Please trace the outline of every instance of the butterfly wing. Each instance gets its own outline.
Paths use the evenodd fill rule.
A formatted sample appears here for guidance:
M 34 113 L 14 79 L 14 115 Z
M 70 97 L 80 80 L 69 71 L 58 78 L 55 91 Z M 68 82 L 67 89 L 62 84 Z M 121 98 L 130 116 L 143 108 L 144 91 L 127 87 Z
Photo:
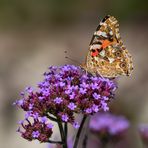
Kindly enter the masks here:
M 100 74 L 101 76 L 113 78 L 119 75 L 128 75 L 130 74 L 133 67 L 132 64 L 132 60 L 130 55 L 128 51 L 123 44 L 119 32 L 119 25 L 117 20 L 112 16 L 107 15 L 102 21 L 101 21 L 94 34 L 90 43 L 89 50 L 86 60 L 85 67 L 86 70 L 93 74 Z

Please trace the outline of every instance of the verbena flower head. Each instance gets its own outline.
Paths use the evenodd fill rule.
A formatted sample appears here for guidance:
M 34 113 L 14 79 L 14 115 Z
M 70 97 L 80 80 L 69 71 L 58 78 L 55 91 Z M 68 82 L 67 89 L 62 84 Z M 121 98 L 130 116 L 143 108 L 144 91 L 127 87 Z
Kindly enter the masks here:
M 24 92 L 21 92 L 21 99 L 16 101 L 16 105 L 21 108 L 28 113 L 32 114 L 35 121 L 39 119 L 38 118 L 50 115 L 54 116 L 63 122 L 68 122 L 75 126 L 73 127 L 78 127 L 74 114 L 77 113 L 81 113 L 87 115 L 93 114 L 100 111 L 100 110 L 107 111 L 109 110 L 108 104 L 114 96 L 114 93 L 117 87 L 114 81 L 109 79 L 98 76 L 94 76 L 81 69 L 80 67 L 72 65 L 66 65 L 64 66 L 58 66 L 60 67 L 53 66 L 49 67 L 48 71 L 44 73 L 44 80 L 37 85 L 37 89 L 33 89 L 32 87 L 27 87 Z M 34 137 L 37 138 L 39 133 L 35 130 Z
M 45 122 L 45 117 L 34 118 L 32 114 L 31 113 L 29 118 L 29 115 L 25 120 L 21 121 L 19 121 L 19 125 L 20 123 L 21 127 L 19 127 L 17 131 L 20 132 L 22 137 L 30 141 L 35 140 L 39 140 L 41 142 L 48 142 L 48 141 L 51 136 L 53 132 L 52 131 L 53 125 L 50 123 Z M 34 120 L 33 121 L 33 122 L 30 121 Z
M 144 143 L 148 145 L 148 124 L 140 124 L 138 128 L 139 133 L 141 138 Z
M 130 125 L 129 121 L 124 117 L 122 116 L 118 116 L 108 113 L 98 113 L 91 118 L 89 126 L 91 131 L 95 133 L 100 136 L 100 137 L 105 138 L 109 140 L 108 138 L 119 138 L 123 136 L 126 132 L 128 129 Z

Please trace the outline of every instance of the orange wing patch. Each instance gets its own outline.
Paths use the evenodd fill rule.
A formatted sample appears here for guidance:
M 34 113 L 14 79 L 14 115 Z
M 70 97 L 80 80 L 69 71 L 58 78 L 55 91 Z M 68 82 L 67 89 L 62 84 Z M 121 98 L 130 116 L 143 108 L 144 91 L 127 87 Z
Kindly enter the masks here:
M 104 49 L 111 44 L 113 44 L 111 42 L 107 40 L 103 40 L 102 45 L 103 50 Z

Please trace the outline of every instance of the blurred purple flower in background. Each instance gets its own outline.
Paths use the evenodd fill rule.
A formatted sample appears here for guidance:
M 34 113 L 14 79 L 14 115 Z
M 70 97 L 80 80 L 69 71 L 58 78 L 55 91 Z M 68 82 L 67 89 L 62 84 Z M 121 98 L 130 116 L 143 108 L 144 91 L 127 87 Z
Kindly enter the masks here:
M 130 125 L 129 121 L 125 118 L 126 117 L 114 115 L 110 113 L 98 113 L 91 117 L 91 118 L 90 122 L 89 127 L 92 133 L 93 133 L 100 137 L 99 138 L 101 141 L 102 142 L 108 143 L 110 141 L 115 141 L 113 140 L 117 141 L 121 139 L 126 133 Z
M 148 124 L 140 124 L 138 128 L 139 134 L 144 144 L 146 144 L 148 147 Z

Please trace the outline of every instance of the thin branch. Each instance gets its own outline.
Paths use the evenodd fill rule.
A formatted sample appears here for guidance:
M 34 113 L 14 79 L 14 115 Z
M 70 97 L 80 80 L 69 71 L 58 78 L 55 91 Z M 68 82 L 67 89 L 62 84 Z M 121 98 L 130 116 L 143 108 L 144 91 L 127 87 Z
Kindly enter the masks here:
M 60 141 L 56 141 L 48 140 L 49 143 L 56 144 L 62 144 L 64 143 Z
M 88 139 L 88 136 L 86 132 L 83 142 L 83 146 L 81 147 L 86 148 Z
M 57 124 L 58 124 L 59 129 L 61 137 L 61 139 L 64 143 L 63 139 L 64 141 L 64 136 L 63 127 L 61 121 L 58 120 Z
M 51 120 L 55 122 L 57 122 L 59 121 L 55 118 L 47 114 L 45 115 Z
M 86 148 L 87 146 L 88 138 L 89 134 L 89 130 L 88 126 L 89 128 L 90 116 L 88 116 L 85 128 L 85 132 L 84 137 L 82 144 L 82 148 Z
M 64 125 L 64 128 L 65 138 L 65 142 L 67 145 L 67 140 L 68 130 L 68 126 L 66 122 Z
M 88 116 L 84 115 L 80 125 L 80 128 L 79 128 L 77 133 L 76 136 L 74 144 L 74 147 L 72 148 L 77 148 L 80 137 L 84 124 L 87 117 Z
M 61 139 L 63 143 L 62 142 L 63 148 L 67 148 L 67 141 L 65 139 L 65 135 L 62 123 L 58 118 L 58 123 L 57 121 L 60 132 L 61 136 Z

